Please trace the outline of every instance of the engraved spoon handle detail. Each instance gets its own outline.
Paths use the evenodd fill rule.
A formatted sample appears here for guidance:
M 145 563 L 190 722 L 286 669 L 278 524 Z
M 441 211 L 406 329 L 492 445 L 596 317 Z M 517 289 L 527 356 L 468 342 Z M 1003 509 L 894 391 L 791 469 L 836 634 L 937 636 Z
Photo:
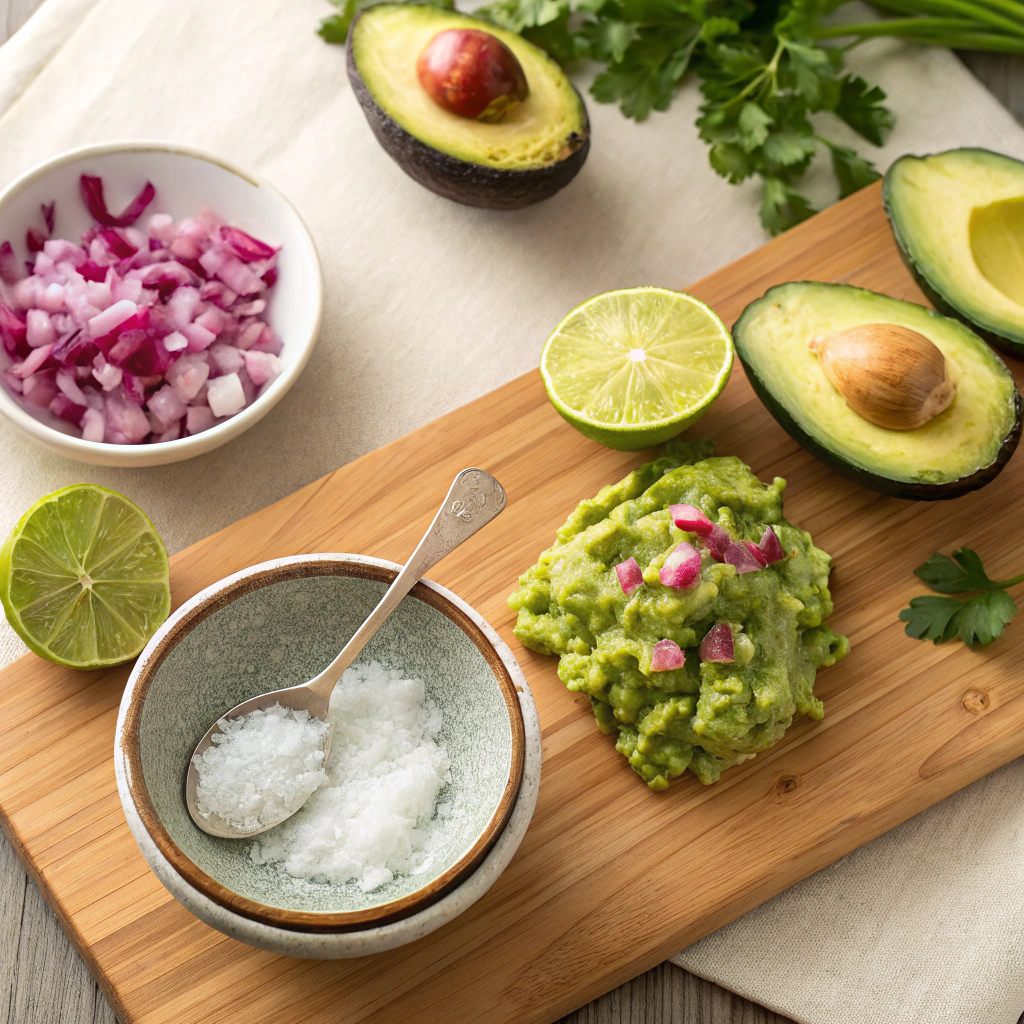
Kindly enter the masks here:
M 469 467 L 458 474 L 433 521 L 404 567 L 395 579 L 381 600 L 334 660 L 316 677 L 306 685 L 327 700 L 344 671 L 354 662 L 365 646 L 396 607 L 418 581 L 429 569 L 498 515 L 506 505 L 506 494 L 500 483 L 484 470 Z

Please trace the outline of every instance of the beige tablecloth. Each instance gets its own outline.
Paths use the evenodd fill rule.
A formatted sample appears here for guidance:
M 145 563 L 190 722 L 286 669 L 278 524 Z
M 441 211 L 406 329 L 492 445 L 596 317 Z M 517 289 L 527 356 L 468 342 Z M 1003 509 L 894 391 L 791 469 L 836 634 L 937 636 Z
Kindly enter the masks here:
M 275 411 L 241 438 L 214 453 L 175 466 L 135 471 L 95 469 L 48 454 L 0 422 L 0 537 L 37 496 L 75 481 L 97 481 L 127 493 L 150 513 L 172 550 L 186 545 L 356 457 L 534 367 L 545 336 L 568 308 L 599 290 L 637 284 L 684 285 L 761 244 L 756 189 L 729 187 L 712 173 L 694 128 L 698 92 L 687 86 L 670 112 L 637 126 L 613 108 L 591 102 L 594 143 L 587 165 L 572 186 L 548 203 L 512 214 L 462 208 L 432 195 L 404 176 L 375 143 L 348 87 L 342 49 L 323 44 L 312 32 L 328 5 L 320 0 L 49 0 L 31 22 L 0 51 L 0 187 L 41 159 L 75 145 L 122 137 L 161 137 L 207 147 L 268 177 L 294 200 L 312 228 L 325 266 L 328 294 L 322 338 L 302 378 Z M 1022 950 L 1024 767 L 1013 765 L 875 842 L 679 955 L 679 963 L 745 995 L 812 1024 L 1014 1023 L 1024 1006 L 1024 954 Z M 878 161 L 883 168 L 898 153 L 977 143 L 1024 156 L 1024 132 L 951 55 L 880 42 L 856 54 L 855 65 L 888 90 L 900 124 Z M 5 623 L 0 634 L 0 664 L 23 650 Z

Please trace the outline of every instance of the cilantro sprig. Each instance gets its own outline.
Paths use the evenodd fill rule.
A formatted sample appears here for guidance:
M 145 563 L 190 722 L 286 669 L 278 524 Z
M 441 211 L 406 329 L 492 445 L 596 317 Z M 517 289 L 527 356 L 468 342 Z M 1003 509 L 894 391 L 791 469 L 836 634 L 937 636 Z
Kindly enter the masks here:
M 977 553 L 966 547 L 954 551 L 952 557 L 937 552 L 915 570 L 915 575 L 938 594 L 972 594 L 966 598 L 927 595 L 913 598 L 898 618 L 906 623 L 905 633 L 913 638 L 945 643 L 958 637 L 970 646 L 984 646 L 999 637 L 1018 611 L 1016 603 L 1006 590 L 1024 582 L 1024 574 L 1007 580 L 995 581 L 988 576 Z

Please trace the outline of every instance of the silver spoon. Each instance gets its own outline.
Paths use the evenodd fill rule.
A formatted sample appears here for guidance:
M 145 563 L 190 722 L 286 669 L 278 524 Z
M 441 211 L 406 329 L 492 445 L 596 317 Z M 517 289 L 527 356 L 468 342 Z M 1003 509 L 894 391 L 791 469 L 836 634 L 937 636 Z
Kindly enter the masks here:
M 251 832 L 238 829 L 217 815 L 204 816 L 197 807 L 198 772 L 194 761 L 210 746 L 225 719 L 238 717 L 279 704 L 285 708 L 307 711 L 310 716 L 326 721 L 331 694 L 342 675 L 356 659 L 368 642 L 424 573 L 498 515 L 506 505 L 506 494 L 499 482 L 482 469 L 470 468 L 458 473 L 436 516 L 406 564 L 378 604 L 337 656 L 319 675 L 306 683 L 265 693 L 237 705 L 216 721 L 199 742 L 190 761 L 185 787 L 186 802 L 190 815 L 198 827 L 211 835 L 228 838 L 250 838 L 278 825 L 294 811 Z M 331 736 L 329 727 L 324 746 L 324 764 L 329 753 Z

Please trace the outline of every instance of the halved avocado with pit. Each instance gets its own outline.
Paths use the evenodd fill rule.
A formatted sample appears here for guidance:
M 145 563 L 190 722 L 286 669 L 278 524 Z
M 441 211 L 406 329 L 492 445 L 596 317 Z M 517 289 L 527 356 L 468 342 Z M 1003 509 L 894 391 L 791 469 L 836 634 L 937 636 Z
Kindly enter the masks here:
M 754 390 L 780 424 L 800 445 L 838 472 L 864 486 L 890 496 L 920 500 L 951 499 L 987 484 L 999 473 L 1016 448 L 1021 432 L 1021 397 L 1004 363 L 978 336 L 961 323 L 923 307 L 852 286 L 811 282 L 795 282 L 774 287 L 744 310 L 733 329 L 735 348 Z M 897 324 L 924 335 L 942 352 L 957 392 L 950 407 L 917 429 L 898 432 L 875 425 L 852 411 L 826 375 L 808 341 L 814 337 L 869 323 Z
M 903 156 L 891 166 L 883 182 L 883 201 L 900 252 L 922 290 L 939 310 L 966 322 L 991 343 L 1014 357 L 1024 357 L 1024 162 L 984 149 L 964 148 L 926 156 Z
M 467 205 L 498 209 L 516 209 L 543 200 L 563 188 L 580 171 L 589 150 L 590 126 L 583 99 L 556 63 L 522 37 L 473 18 L 427 5 L 383 3 L 365 9 L 353 20 L 348 39 L 347 71 L 356 96 L 379 143 L 408 175 L 438 194 Z M 439 31 L 462 28 L 478 29 L 494 35 L 514 52 L 525 73 L 530 95 L 497 123 L 485 123 L 449 112 L 437 104 L 420 84 L 416 68 L 418 56 Z

